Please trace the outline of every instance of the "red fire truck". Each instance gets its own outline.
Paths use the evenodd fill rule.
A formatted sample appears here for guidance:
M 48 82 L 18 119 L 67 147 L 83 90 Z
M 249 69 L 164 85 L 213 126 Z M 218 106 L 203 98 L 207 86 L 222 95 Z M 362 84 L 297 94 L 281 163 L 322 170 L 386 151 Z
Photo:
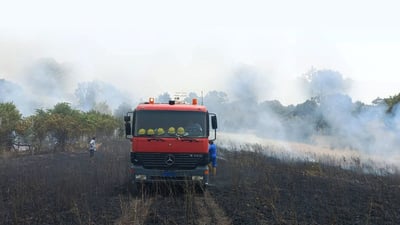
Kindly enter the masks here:
M 147 183 L 164 182 L 192 183 L 199 184 L 202 189 L 206 187 L 209 173 L 208 166 L 209 161 L 208 146 L 209 136 L 212 140 L 216 140 L 217 121 L 217 117 L 215 113 L 210 113 L 205 106 L 197 104 L 197 99 L 193 99 L 191 104 L 184 103 L 176 100 L 171 100 L 167 103 L 155 103 L 154 98 L 150 98 L 148 102 L 139 104 L 132 112 L 128 112 L 124 118 L 125 124 L 126 137 L 131 140 L 131 170 L 132 178 L 131 189 L 137 193 L 140 186 Z

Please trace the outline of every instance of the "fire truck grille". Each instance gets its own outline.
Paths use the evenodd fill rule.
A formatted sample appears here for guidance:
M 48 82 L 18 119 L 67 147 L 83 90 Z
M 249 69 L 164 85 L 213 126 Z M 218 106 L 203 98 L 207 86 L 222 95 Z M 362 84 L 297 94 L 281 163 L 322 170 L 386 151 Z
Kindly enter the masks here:
M 208 154 L 195 154 L 191 153 L 181 154 L 159 153 L 135 153 L 131 156 L 133 161 L 138 163 L 136 164 L 141 164 L 144 168 L 149 169 L 193 169 L 199 165 L 206 165 L 208 162 Z

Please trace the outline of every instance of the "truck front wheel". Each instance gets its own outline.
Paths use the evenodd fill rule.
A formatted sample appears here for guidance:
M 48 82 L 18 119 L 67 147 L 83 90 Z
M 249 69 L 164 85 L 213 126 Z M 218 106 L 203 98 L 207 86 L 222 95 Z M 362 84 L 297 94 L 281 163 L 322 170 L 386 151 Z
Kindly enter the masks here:
M 207 185 L 202 183 L 198 184 L 195 184 L 195 189 L 196 193 L 201 194 L 202 194 L 206 191 Z
M 128 190 L 130 194 L 134 197 L 135 197 L 139 196 L 142 190 L 143 184 L 138 182 L 132 181 L 130 181 L 128 185 Z

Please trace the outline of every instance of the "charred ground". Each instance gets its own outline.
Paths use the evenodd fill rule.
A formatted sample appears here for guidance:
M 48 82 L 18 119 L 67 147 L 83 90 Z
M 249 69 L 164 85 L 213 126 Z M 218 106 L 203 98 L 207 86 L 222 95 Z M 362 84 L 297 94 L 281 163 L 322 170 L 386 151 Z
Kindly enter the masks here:
M 96 157 L 90 160 L 87 152 L 79 149 L 74 152 L 64 152 L 36 155 L 11 156 L 0 158 L 0 220 L 7 224 L 397 224 L 400 220 L 400 175 L 378 176 L 315 163 L 286 162 L 265 156 L 259 152 L 250 152 L 245 149 L 233 149 L 236 151 L 219 150 L 224 159 L 219 160 L 218 175 L 212 179 L 211 185 L 205 193 L 201 194 L 195 192 L 190 186 L 186 187 L 149 188 L 144 190 L 139 196 L 131 196 L 128 190 L 129 143 L 123 140 L 104 142 Z

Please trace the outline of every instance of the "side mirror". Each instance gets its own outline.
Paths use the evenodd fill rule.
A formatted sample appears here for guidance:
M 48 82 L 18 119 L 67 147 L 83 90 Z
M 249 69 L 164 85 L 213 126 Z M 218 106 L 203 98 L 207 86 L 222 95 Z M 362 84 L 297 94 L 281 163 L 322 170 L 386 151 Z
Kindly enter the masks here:
M 126 138 L 129 138 L 127 137 L 133 135 L 133 131 L 132 131 L 134 124 L 133 125 L 134 117 L 133 119 L 134 115 L 134 112 L 129 112 L 124 116 L 125 126 L 125 130 Z
M 126 136 L 131 135 L 132 135 L 132 130 L 131 123 L 130 122 L 126 122 L 125 125 L 125 132 Z
M 217 129 L 218 125 L 217 124 L 217 119 L 216 115 L 212 115 L 211 117 L 211 121 L 212 129 Z

